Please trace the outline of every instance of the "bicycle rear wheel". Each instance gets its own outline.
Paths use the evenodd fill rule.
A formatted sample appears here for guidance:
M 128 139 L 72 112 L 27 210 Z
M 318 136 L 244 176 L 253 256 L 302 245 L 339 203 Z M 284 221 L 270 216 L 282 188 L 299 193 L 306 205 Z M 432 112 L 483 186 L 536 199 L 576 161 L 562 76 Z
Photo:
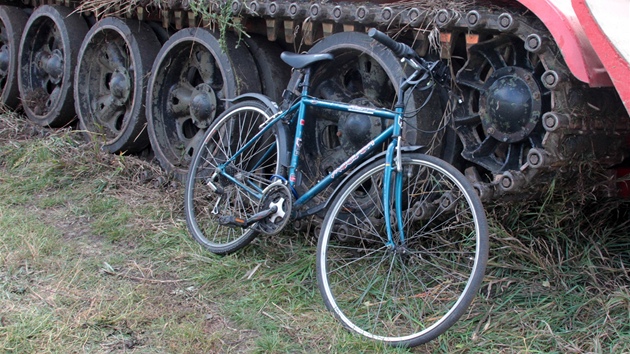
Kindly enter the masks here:
M 217 167 L 225 163 L 260 131 L 260 125 L 270 117 L 271 113 L 266 106 L 256 101 L 246 101 L 237 104 L 224 112 L 209 128 L 201 144 L 196 150 L 187 175 L 185 193 L 185 211 L 188 228 L 195 240 L 212 252 L 218 254 L 226 254 L 234 252 L 249 244 L 257 235 L 256 224 L 246 228 L 225 225 L 219 222 L 221 217 L 232 217 L 246 219 L 258 211 L 260 197 L 250 192 L 254 191 L 261 195 L 263 190 L 272 183 L 272 176 L 280 174 L 281 165 L 277 162 L 281 147 L 274 128 L 262 135 L 229 164 L 225 170 L 229 177 L 217 173 Z M 247 186 L 248 191 L 241 186 Z M 216 192 L 213 187 L 218 187 Z
M 385 159 L 378 159 L 353 175 L 337 195 L 324 220 L 318 244 L 317 257 L 317 269 L 318 285 L 327 307 L 346 328 L 369 338 L 399 346 L 416 346 L 435 338 L 455 323 L 468 307 L 482 282 L 488 256 L 488 227 L 483 207 L 473 188 L 463 175 L 452 166 L 437 158 L 421 154 L 407 153 L 402 157 L 402 210 L 403 240 L 398 225 L 393 199 L 391 205 L 393 244 L 388 242 L 383 213 L 383 189 Z M 396 171 L 391 181 L 392 197 Z

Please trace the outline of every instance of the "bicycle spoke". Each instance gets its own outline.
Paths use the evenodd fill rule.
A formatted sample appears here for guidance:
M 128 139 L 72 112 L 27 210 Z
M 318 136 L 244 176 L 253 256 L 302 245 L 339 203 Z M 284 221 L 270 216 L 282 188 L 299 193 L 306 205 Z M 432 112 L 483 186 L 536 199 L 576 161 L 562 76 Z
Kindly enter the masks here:
M 187 221 L 192 235 L 199 242 L 213 252 L 221 254 L 230 253 L 247 245 L 257 235 L 254 227 L 244 229 L 219 223 L 225 217 L 246 220 L 259 211 L 260 198 L 263 190 L 272 183 L 272 176 L 278 174 L 279 165 L 277 161 L 280 147 L 276 140 L 276 135 L 271 132 L 260 135 L 253 141 L 259 131 L 260 124 L 269 118 L 266 112 L 267 108 L 256 101 L 246 101 L 233 106 L 222 114 L 207 130 L 203 143 L 203 147 L 196 152 L 188 177 L 185 196 Z
M 426 342 L 446 330 L 454 321 L 446 321 L 460 316 L 471 301 L 483 277 L 487 255 L 487 226 L 484 219 L 481 205 L 470 186 L 465 190 L 459 187 L 467 182 L 461 173 L 437 159 L 423 155 L 409 154 L 413 157 L 403 159 L 403 184 L 399 193 L 393 189 L 391 194 L 401 196 L 402 215 L 395 215 L 394 205 L 397 201 L 393 197 L 387 210 L 383 210 L 382 198 L 385 163 L 381 160 L 374 162 L 355 174 L 338 195 L 328 211 L 319 240 L 317 258 L 319 287 L 327 306 L 348 328 L 365 336 L 394 344 L 415 345 Z M 384 211 L 393 215 L 392 228 L 393 244 L 387 241 L 385 225 L 377 225 L 372 221 L 383 217 Z M 396 218 L 402 218 L 401 223 L 406 235 L 403 243 L 400 239 L 400 232 Z M 417 215 L 415 210 L 419 205 L 427 210 Z

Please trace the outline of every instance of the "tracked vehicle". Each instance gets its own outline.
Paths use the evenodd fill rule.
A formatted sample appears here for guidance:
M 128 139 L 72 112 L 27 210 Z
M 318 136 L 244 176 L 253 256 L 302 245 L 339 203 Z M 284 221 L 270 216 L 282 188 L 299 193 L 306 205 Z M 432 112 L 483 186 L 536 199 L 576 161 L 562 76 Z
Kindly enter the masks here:
M 42 126 L 60 127 L 78 119 L 79 126 L 111 152 L 139 152 L 150 146 L 157 160 L 167 171 L 180 176 L 185 174 L 195 147 L 208 125 L 232 103 L 228 99 L 247 92 L 262 94 L 280 102 L 286 85 L 296 77 L 279 59 L 281 51 L 334 53 L 334 65 L 321 64 L 314 73 L 313 90 L 320 97 L 383 107 L 395 102 L 397 83 L 407 69 L 390 53 L 372 51 L 372 43 L 363 33 L 374 27 L 410 44 L 422 56 L 443 61 L 439 92 L 413 91 L 406 110 L 418 112 L 406 120 L 405 143 L 430 146 L 431 153 L 448 160 L 465 172 L 483 198 L 530 197 L 555 180 L 575 186 L 576 177 L 588 190 L 594 185 L 612 187 L 628 153 L 629 74 L 627 44 L 615 39 L 623 29 L 605 28 L 610 21 L 628 22 L 628 2 L 620 0 L 607 2 L 607 8 L 587 0 L 451 1 L 341 2 L 240 0 L 226 1 L 171 0 L 157 1 L 88 0 L 80 2 L 67 0 L 0 0 L 0 79 L 3 103 L 12 108 L 21 107 L 28 117 Z M 364 137 L 377 135 L 382 124 L 359 114 L 341 117 L 323 113 L 307 124 L 307 132 L 316 143 L 308 147 L 301 179 L 315 182 L 364 141 Z

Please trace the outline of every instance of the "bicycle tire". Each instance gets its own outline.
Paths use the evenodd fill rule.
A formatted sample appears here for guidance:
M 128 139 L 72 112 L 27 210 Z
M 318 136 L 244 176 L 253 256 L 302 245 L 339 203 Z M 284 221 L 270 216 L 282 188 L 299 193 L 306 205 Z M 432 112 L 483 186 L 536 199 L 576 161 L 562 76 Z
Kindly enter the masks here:
M 379 159 L 353 174 L 337 194 L 323 221 L 317 249 L 317 272 L 318 286 L 326 306 L 346 328 L 363 336 L 392 345 L 412 347 L 432 340 L 453 325 L 470 305 L 482 282 L 488 258 L 488 227 L 482 204 L 473 187 L 461 173 L 452 166 L 438 158 L 418 153 L 405 153 L 402 157 L 403 184 L 400 196 L 403 205 L 402 222 L 406 237 L 404 243 L 400 241 L 400 233 L 395 216 L 391 222 L 395 247 L 388 247 L 383 215 L 383 175 L 385 159 Z
M 213 192 L 208 183 L 214 174 L 216 167 L 231 158 L 235 152 L 260 131 L 260 125 L 270 117 L 271 113 L 267 106 L 255 100 L 248 100 L 235 105 L 224 112 L 210 125 L 202 142 L 195 152 L 187 174 L 185 192 L 185 212 L 188 229 L 195 240 L 211 252 L 222 255 L 232 253 L 248 245 L 257 235 L 255 224 L 247 228 L 234 227 L 220 224 L 218 221 L 221 216 L 232 216 L 244 219 L 256 213 L 259 201 L 225 177 L 214 177 L 213 184 L 221 189 L 220 193 Z M 279 144 L 276 129 L 272 128 L 269 134 L 264 134 L 249 148 L 244 151 L 228 168 L 229 172 L 244 184 L 261 191 L 270 184 L 273 176 L 281 173 L 281 165 L 278 160 L 284 147 Z

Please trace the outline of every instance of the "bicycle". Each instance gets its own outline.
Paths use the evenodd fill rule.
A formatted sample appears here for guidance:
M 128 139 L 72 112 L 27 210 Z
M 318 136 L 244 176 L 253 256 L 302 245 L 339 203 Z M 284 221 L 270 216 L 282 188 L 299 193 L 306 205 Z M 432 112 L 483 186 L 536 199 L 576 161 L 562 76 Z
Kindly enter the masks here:
M 382 32 L 372 29 L 367 34 L 413 68 L 413 73 L 400 83 L 398 99 L 394 110 L 324 100 L 309 96 L 308 86 L 312 67 L 323 61 L 335 60 L 330 53 L 304 54 L 282 53 L 281 58 L 302 74 L 299 81 L 300 95 L 286 94 L 281 110 L 262 95 L 250 94 L 235 99 L 236 103 L 213 122 L 195 153 L 187 177 L 185 193 L 185 209 L 188 228 L 195 239 L 214 254 L 228 254 L 245 247 L 259 234 L 270 235 L 279 233 L 291 220 L 325 212 L 318 241 L 316 262 L 318 285 L 326 306 L 347 329 L 369 338 L 398 346 L 415 346 L 435 338 L 451 326 L 466 310 L 480 286 L 488 259 L 488 228 L 482 204 L 473 187 L 459 171 L 441 159 L 421 153 L 422 147 L 402 146 L 400 138 L 405 115 L 405 91 L 419 84 L 433 85 L 432 72 L 438 62 L 424 61 L 407 45 L 395 41 Z M 320 181 L 301 194 L 296 191 L 299 180 L 297 169 L 308 107 L 357 113 L 392 121 L 381 133 Z M 341 180 L 329 200 L 308 208 L 304 206 L 329 186 Z

